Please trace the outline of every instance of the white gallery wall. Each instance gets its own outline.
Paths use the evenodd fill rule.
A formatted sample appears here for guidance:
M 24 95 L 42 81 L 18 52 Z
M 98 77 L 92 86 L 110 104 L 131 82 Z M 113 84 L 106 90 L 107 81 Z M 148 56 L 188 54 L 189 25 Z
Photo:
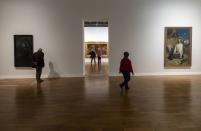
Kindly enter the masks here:
M 108 42 L 109 38 L 108 29 L 108 27 L 84 27 L 84 41 L 87 42 Z
M 110 75 L 118 75 L 119 62 L 124 51 L 129 51 L 131 60 L 133 61 L 134 69 L 137 75 L 148 75 L 191 74 L 201 74 L 201 45 L 200 41 L 201 31 L 201 0 L 116 0 L 83 0 L 85 1 L 77 0 L 0 0 L 0 78 L 35 77 L 35 71 L 28 69 L 16 69 L 14 66 L 14 51 L 13 34 L 30 34 L 34 35 L 34 48 L 35 52 L 40 47 L 44 49 L 45 55 L 45 62 L 46 66 L 43 72 L 44 76 L 48 76 L 50 71 L 48 63 L 52 61 L 55 71 L 61 76 L 83 76 L 83 41 L 84 37 L 83 32 L 83 20 L 103 20 L 108 19 L 109 23 L 110 60 Z M 163 63 L 164 59 L 164 27 L 171 27 L 174 26 L 189 26 L 193 28 L 192 41 L 192 67 L 189 69 L 164 69 Z

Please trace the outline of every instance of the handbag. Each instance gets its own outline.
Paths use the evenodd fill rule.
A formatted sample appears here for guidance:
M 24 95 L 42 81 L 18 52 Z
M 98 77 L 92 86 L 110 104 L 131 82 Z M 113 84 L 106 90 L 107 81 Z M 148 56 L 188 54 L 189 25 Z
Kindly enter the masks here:
M 37 66 L 37 62 L 33 62 L 32 65 L 33 68 L 36 68 Z

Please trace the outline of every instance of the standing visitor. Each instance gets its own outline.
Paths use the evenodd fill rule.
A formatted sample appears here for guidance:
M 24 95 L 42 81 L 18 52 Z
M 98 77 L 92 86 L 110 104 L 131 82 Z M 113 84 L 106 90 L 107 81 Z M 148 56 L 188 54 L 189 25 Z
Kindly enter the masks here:
M 98 58 L 98 64 L 100 67 L 101 63 L 102 50 L 101 48 L 98 48 L 97 54 Z
M 44 53 L 43 53 L 41 48 L 39 48 L 38 51 L 33 54 L 33 67 L 36 68 L 36 78 L 37 82 L 43 82 L 42 78 L 41 80 L 42 68 L 45 66 L 44 61 Z
M 95 65 L 96 63 L 96 59 L 95 61 L 96 57 L 96 54 L 95 49 L 91 49 L 91 51 L 89 53 L 91 60 L 91 65 L 94 60 Z

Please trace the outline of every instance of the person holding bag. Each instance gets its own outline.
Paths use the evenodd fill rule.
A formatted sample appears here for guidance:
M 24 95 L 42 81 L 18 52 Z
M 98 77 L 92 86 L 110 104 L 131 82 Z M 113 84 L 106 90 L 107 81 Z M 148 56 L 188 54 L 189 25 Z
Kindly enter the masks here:
M 43 82 L 42 78 L 41 80 L 42 68 L 45 66 L 44 61 L 44 53 L 43 53 L 41 48 L 39 48 L 38 51 L 33 54 L 33 68 L 36 68 L 36 78 L 37 82 Z

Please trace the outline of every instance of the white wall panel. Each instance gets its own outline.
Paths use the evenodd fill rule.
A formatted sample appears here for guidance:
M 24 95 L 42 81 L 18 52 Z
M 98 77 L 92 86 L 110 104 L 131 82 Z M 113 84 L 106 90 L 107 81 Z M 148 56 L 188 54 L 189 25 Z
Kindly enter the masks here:
M 36 71 L 32 70 L 24 70 L 14 68 L 14 51 L 13 34 L 30 34 L 34 35 L 34 49 L 36 50 L 40 47 L 44 49 L 46 66 L 43 72 L 44 76 L 48 76 L 49 72 L 48 62 L 52 61 L 55 69 L 61 76 L 82 76 L 83 72 L 83 27 L 83 20 L 103 20 L 108 19 L 109 23 L 110 59 L 110 75 L 118 75 L 119 62 L 122 56 L 122 51 L 129 51 L 131 59 L 134 63 L 135 72 L 139 75 L 165 75 L 172 74 L 176 75 L 181 74 L 201 74 L 201 46 L 200 42 L 201 30 L 201 0 L 116 0 L 86 0 L 82 1 L 78 0 L 0 0 L 0 67 L 0 78 L 30 77 L 34 77 Z M 193 27 L 192 65 L 191 69 L 181 69 L 177 70 L 171 69 L 164 69 L 163 65 L 164 43 L 164 26 L 189 26 Z

